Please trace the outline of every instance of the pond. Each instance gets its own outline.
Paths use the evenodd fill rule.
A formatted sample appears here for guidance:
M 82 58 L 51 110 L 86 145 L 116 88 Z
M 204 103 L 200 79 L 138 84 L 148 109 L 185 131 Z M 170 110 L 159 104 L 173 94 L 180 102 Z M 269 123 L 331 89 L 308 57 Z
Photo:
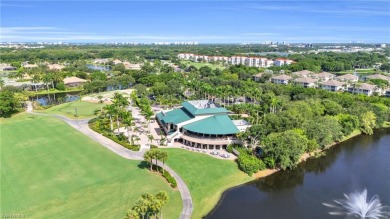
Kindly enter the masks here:
M 35 101 L 39 103 L 39 104 L 43 106 L 59 104 L 63 103 L 68 102 L 74 101 L 80 99 L 80 92 L 71 92 L 69 93 L 62 93 L 52 94 L 38 95 L 31 97 L 30 96 L 30 101 Z
M 373 136 L 360 135 L 333 147 L 327 151 L 325 156 L 307 161 L 298 166 L 295 170 L 278 172 L 272 175 L 244 185 L 233 188 L 225 192 L 216 208 L 205 218 L 209 219 L 264 218 L 268 219 L 335 218 L 345 218 L 345 216 L 333 216 L 328 213 L 334 209 L 327 207 L 323 203 L 331 203 L 335 204 L 334 200 L 343 199 L 345 194 L 360 192 L 367 188 L 369 199 L 377 193 L 382 204 L 390 206 L 390 129 L 382 129 L 376 131 Z

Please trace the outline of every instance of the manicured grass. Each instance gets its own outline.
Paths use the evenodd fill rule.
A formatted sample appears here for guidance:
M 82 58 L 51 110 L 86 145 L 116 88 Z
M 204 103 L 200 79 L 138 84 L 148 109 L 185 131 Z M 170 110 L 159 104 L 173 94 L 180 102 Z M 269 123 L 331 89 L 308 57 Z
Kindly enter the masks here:
M 59 119 L 49 117 L 21 114 L 8 119 L 0 119 L 1 125 L 1 203 L 0 214 L 21 214 L 28 218 L 123 218 L 125 211 L 132 207 L 142 193 L 149 192 L 154 194 L 162 190 L 167 191 L 170 200 L 163 210 L 165 218 L 178 218 L 180 214 L 182 205 L 179 191 L 173 190 L 163 178 L 139 167 L 140 162 L 127 160 L 115 154 L 77 131 Z
M 192 65 L 198 69 L 201 67 L 206 66 L 208 66 L 214 70 L 214 69 L 219 68 L 221 70 L 225 69 L 226 67 L 222 65 L 208 63 L 198 62 L 186 61 L 182 61 L 183 64 L 190 66 Z
M 350 70 L 339 72 L 335 72 L 338 74 L 352 74 L 356 71 L 357 73 L 364 74 L 364 73 L 371 74 L 378 73 L 378 74 L 382 72 L 383 71 L 372 69 L 358 69 L 354 70 Z
M 62 90 L 52 89 L 46 90 L 42 90 L 37 92 L 33 91 L 32 90 L 33 94 L 34 95 L 40 95 L 51 94 L 64 93 L 68 93 L 82 91 L 85 89 L 81 88 L 72 88 L 74 89 Z
M 211 211 L 218 202 L 221 195 L 226 189 L 254 179 L 245 174 L 238 169 L 237 165 L 234 161 L 217 159 L 204 154 L 186 151 L 182 149 L 165 149 L 168 153 L 168 165 L 176 171 L 181 176 L 188 186 L 192 196 L 194 207 L 192 218 L 201 218 Z
M 51 107 L 51 108 L 44 110 L 37 110 L 36 112 L 48 114 L 58 114 L 63 115 L 70 118 L 75 119 L 91 118 L 94 117 L 94 111 L 96 110 L 100 110 L 105 104 L 98 103 L 94 103 L 79 101 L 72 101 L 74 102 L 70 102 Z M 78 117 L 74 116 L 75 112 L 75 108 L 77 108 L 77 111 Z

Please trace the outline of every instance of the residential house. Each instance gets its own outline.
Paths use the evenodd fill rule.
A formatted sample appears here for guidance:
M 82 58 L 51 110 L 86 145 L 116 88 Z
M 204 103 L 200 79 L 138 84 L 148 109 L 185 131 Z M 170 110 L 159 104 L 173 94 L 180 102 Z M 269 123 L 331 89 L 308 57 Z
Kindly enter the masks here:
M 105 64 L 109 62 L 109 60 L 107 59 L 95 59 L 94 62 L 96 64 Z
M 123 62 L 117 59 L 116 59 L 112 61 L 114 65 L 117 65 L 122 63 Z
M 293 72 L 292 74 L 293 76 L 302 77 L 308 77 L 312 74 L 314 73 L 312 72 L 307 70 L 303 70 L 301 71 Z
M 252 76 L 253 80 L 257 82 L 261 80 L 260 79 L 263 75 L 263 73 L 259 73 L 257 74 Z
M 123 62 L 124 65 L 126 69 L 131 70 L 141 70 L 141 69 L 143 65 L 144 64 L 133 64 L 129 62 L 125 61 L 127 62 Z
M 355 84 L 355 85 L 348 88 L 348 92 L 359 94 L 364 94 L 370 96 L 375 92 L 377 91 L 380 92 L 380 90 L 377 86 L 370 84 L 364 83 L 360 83 L 362 84 Z
M 334 80 L 327 80 L 329 81 L 320 82 L 320 88 L 324 90 L 331 91 L 343 91 L 345 89 L 346 83 Z
M 300 77 L 302 78 L 298 78 L 294 80 L 294 83 L 303 87 L 308 88 L 313 88 L 317 87 L 317 83 L 318 81 L 317 79 L 313 79 L 308 77 Z
M 85 83 L 86 82 L 88 81 L 77 77 L 67 77 L 69 78 L 64 78 L 63 81 L 66 86 L 73 87 L 79 86 Z
M 21 67 L 28 69 L 39 67 L 38 66 L 37 64 L 36 64 L 26 64 Z
M 359 79 L 359 77 L 355 75 L 350 74 L 347 74 L 343 75 L 336 77 L 337 80 L 347 82 L 357 82 Z
M 390 77 L 385 76 L 380 74 L 373 74 L 375 75 L 370 75 L 365 77 L 366 79 L 366 81 L 372 79 L 380 79 L 385 80 L 390 82 Z
M 292 77 L 287 75 L 286 75 L 282 74 L 284 75 L 280 75 L 272 77 L 271 78 L 271 82 L 277 84 L 288 84 Z
M 327 81 L 334 78 L 336 76 L 332 74 L 327 72 L 323 72 L 316 74 L 312 74 L 311 77 L 319 80 L 320 81 Z
M 6 71 L 14 71 L 18 68 L 8 65 L 4 64 L 0 64 L 0 70 L 1 72 Z
M 50 70 L 61 70 L 66 67 L 64 65 L 54 64 L 49 64 L 48 67 Z

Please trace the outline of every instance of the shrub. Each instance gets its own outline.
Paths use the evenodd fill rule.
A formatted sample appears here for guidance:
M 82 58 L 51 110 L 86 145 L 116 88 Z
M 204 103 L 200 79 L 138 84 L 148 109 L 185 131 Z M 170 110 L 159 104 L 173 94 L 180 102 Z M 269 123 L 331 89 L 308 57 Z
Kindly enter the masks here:
M 66 89 L 66 88 L 63 82 L 58 83 L 56 85 L 56 89 L 61 90 L 62 90 L 62 91 Z
M 153 148 L 159 148 L 155 145 L 150 145 L 151 150 Z
M 276 167 L 275 159 L 272 157 L 265 157 L 264 159 L 264 163 L 267 167 L 272 168 L 272 169 Z
M 252 176 L 252 174 L 258 172 L 256 171 L 262 170 L 266 168 L 266 166 L 263 161 L 254 156 L 247 153 L 240 153 L 237 160 L 239 168 L 250 176 Z
M 168 171 L 164 170 L 164 174 L 161 167 L 159 170 L 160 173 L 162 173 L 162 175 L 167 181 L 171 186 L 172 188 L 176 188 L 177 187 L 177 183 L 175 179 L 172 177 Z
M 233 149 L 233 145 L 229 144 L 231 145 L 228 145 L 226 150 L 228 151 L 226 152 L 232 153 Z

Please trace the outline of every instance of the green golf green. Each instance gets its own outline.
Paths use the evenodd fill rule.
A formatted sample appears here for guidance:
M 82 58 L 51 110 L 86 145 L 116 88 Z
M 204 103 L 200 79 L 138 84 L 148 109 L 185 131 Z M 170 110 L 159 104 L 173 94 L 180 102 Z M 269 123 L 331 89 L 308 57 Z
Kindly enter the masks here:
M 100 110 L 106 104 L 98 103 L 94 103 L 79 101 L 72 101 L 74 102 L 70 102 L 51 107 L 51 108 L 44 110 L 37 110 L 36 112 L 48 114 L 59 114 L 74 119 L 81 118 L 79 119 L 86 118 L 90 118 L 94 117 L 94 111 L 96 110 Z M 77 117 L 73 116 L 75 115 L 75 109 L 77 109 Z
M 225 190 L 232 187 L 254 179 L 245 174 L 238 169 L 237 165 L 234 161 L 217 159 L 207 155 L 196 152 L 191 152 L 181 149 L 165 149 L 168 153 L 168 159 L 167 164 L 181 176 L 189 188 L 193 200 L 194 208 L 192 218 L 201 218 L 214 208 L 222 194 Z
M 173 190 L 163 178 L 139 167 L 140 162 L 127 160 L 115 154 L 58 119 L 50 117 L 36 116 L 21 114 L 8 119 L 1 119 L 1 184 L 1 215 L 20 214 L 27 218 L 123 218 L 125 211 L 131 208 L 142 193 L 149 192 L 154 194 L 162 190 L 167 191 L 170 199 L 167 205 L 163 208 L 164 218 L 178 218 L 182 208 L 180 194 L 177 190 Z

